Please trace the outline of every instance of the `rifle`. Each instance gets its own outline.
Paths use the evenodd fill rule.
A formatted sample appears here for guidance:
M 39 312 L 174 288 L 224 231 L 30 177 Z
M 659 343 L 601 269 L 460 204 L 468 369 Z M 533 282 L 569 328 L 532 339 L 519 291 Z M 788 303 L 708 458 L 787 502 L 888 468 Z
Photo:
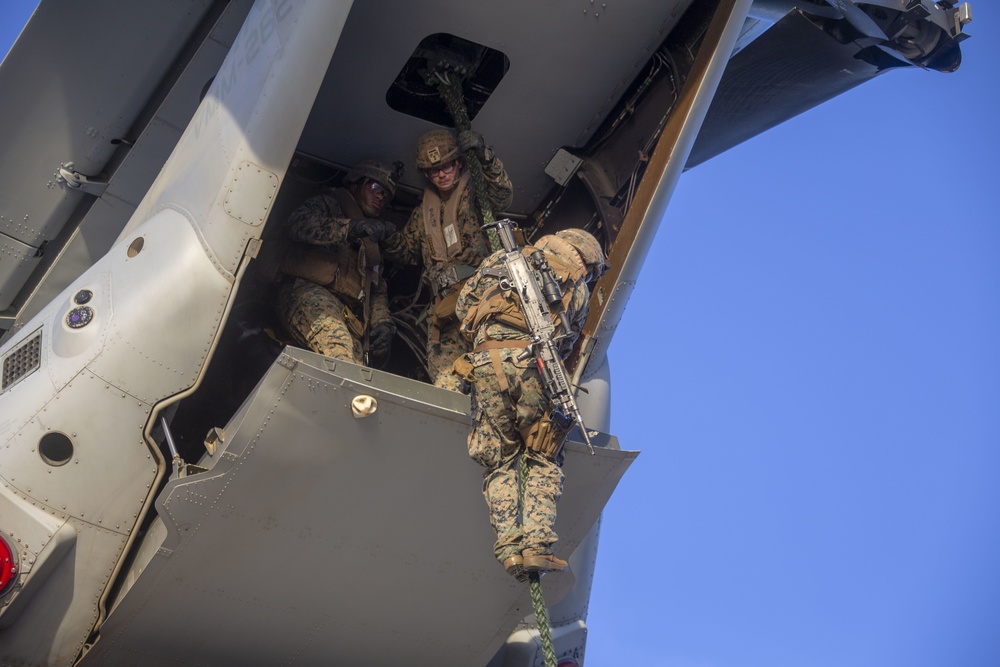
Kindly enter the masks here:
M 496 229 L 505 253 L 503 274 L 500 278 L 500 288 L 517 292 L 519 305 L 529 330 L 529 345 L 517 358 L 523 360 L 533 355 L 544 385 L 552 401 L 550 419 L 559 429 L 567 429 L 574 423 L 578 424 L 584 439 L 593 456 L 595 451 L 575 398 L 557 343 L 571 334 L 569 323 L 563 310 L 562 291 L 541 249 L 530 254 L 531 267 L 512 233 L 514 224 L 510 219 L 502 219 L 486 227 Z M 562 336 L 556 336 L 552 314 L 554 310 L 559 317 L 565 332 Z

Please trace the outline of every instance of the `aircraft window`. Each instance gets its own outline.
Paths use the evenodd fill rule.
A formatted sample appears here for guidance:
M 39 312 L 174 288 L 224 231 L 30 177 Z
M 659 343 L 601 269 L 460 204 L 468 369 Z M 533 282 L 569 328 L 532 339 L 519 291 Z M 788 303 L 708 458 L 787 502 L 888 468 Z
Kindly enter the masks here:
M 74 449 L 73 444 L 69 437 L 62 433 L 55 432 L 48 433 L 42 437 L 39 443 L 39 453 L 44 461 L 48 464 L 54 466 L 60 466 L 65 464 L 72 458 Z
M 403 113 L 447 127 L 454 126 L 449 110 L 438 93 L 436 72 L 459 76 L 462 80 L 466 105 L 470 121 L 474 119 L 509 69 L 509 59 L 501 52 L 446 33 L 437 33 L 424 38 L 404 65 L 386 94 L 386 102 L 392 108 Z
M 128 247 L 127 251 L 127 255 L 129 258 L 133 258 L 139 254 L 142 250 L 144 245 L 144 241 L 143 237 L 137 237 Z

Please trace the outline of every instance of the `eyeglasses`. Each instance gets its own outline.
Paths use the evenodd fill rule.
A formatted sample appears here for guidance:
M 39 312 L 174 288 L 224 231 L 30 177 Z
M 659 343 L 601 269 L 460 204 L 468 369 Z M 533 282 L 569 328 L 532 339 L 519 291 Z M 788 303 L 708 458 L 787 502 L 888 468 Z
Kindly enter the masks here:
M 379 182 L 368 179 L 364 187 L 371 191 L 375 196 L 390 197 L 390 193 L 388 189 Z
M 424 169 L 424 172 L 427 177 L 433 177 L 444 174 L 449 174 L 453 172 L 457 166 L 457 161 L 453 160 L 444 164 Z

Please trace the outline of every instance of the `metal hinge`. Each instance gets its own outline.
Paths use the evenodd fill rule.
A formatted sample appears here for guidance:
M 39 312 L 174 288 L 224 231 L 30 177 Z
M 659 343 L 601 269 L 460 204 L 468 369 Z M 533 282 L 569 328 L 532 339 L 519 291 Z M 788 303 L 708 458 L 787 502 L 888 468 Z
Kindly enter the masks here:
M 79 190 L 97 197 L 101 196 L 109 185 L 107 181 L 100 181 L 82 174 L 75 170 L 73 162 L 68 162 L 60 166 L 55 175 L 58 181 L 65 183 L 69 188 Z

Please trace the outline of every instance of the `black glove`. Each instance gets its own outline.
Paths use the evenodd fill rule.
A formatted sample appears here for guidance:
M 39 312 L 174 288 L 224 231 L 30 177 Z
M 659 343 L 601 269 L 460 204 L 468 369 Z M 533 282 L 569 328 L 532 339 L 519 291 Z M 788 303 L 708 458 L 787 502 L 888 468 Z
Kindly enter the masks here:
M 482 162 L 486 161 L 486 145 L 483 135 L 472 130 L 465 130 L 458 133 L 457 138 L 457 144 L 460 150 L 463 154 L 470 150 L 474 152 L 478 159 Z
M 370 218 L 364 219 L 350 220 L 347 229 L 347 239 L 354 242 L 364 236 L 368 236 L 372 240 L 379 243 L 396 231 L 396 226 L 390 222 L 378 219 Z
M 396 328 L 394 323 L 390 321 L 385 321 L 373 326 L 369 334 L 369 355 L 374 360 L 380 361 L 387 358 L 391 348 L 391 344 L 396 332 Z

